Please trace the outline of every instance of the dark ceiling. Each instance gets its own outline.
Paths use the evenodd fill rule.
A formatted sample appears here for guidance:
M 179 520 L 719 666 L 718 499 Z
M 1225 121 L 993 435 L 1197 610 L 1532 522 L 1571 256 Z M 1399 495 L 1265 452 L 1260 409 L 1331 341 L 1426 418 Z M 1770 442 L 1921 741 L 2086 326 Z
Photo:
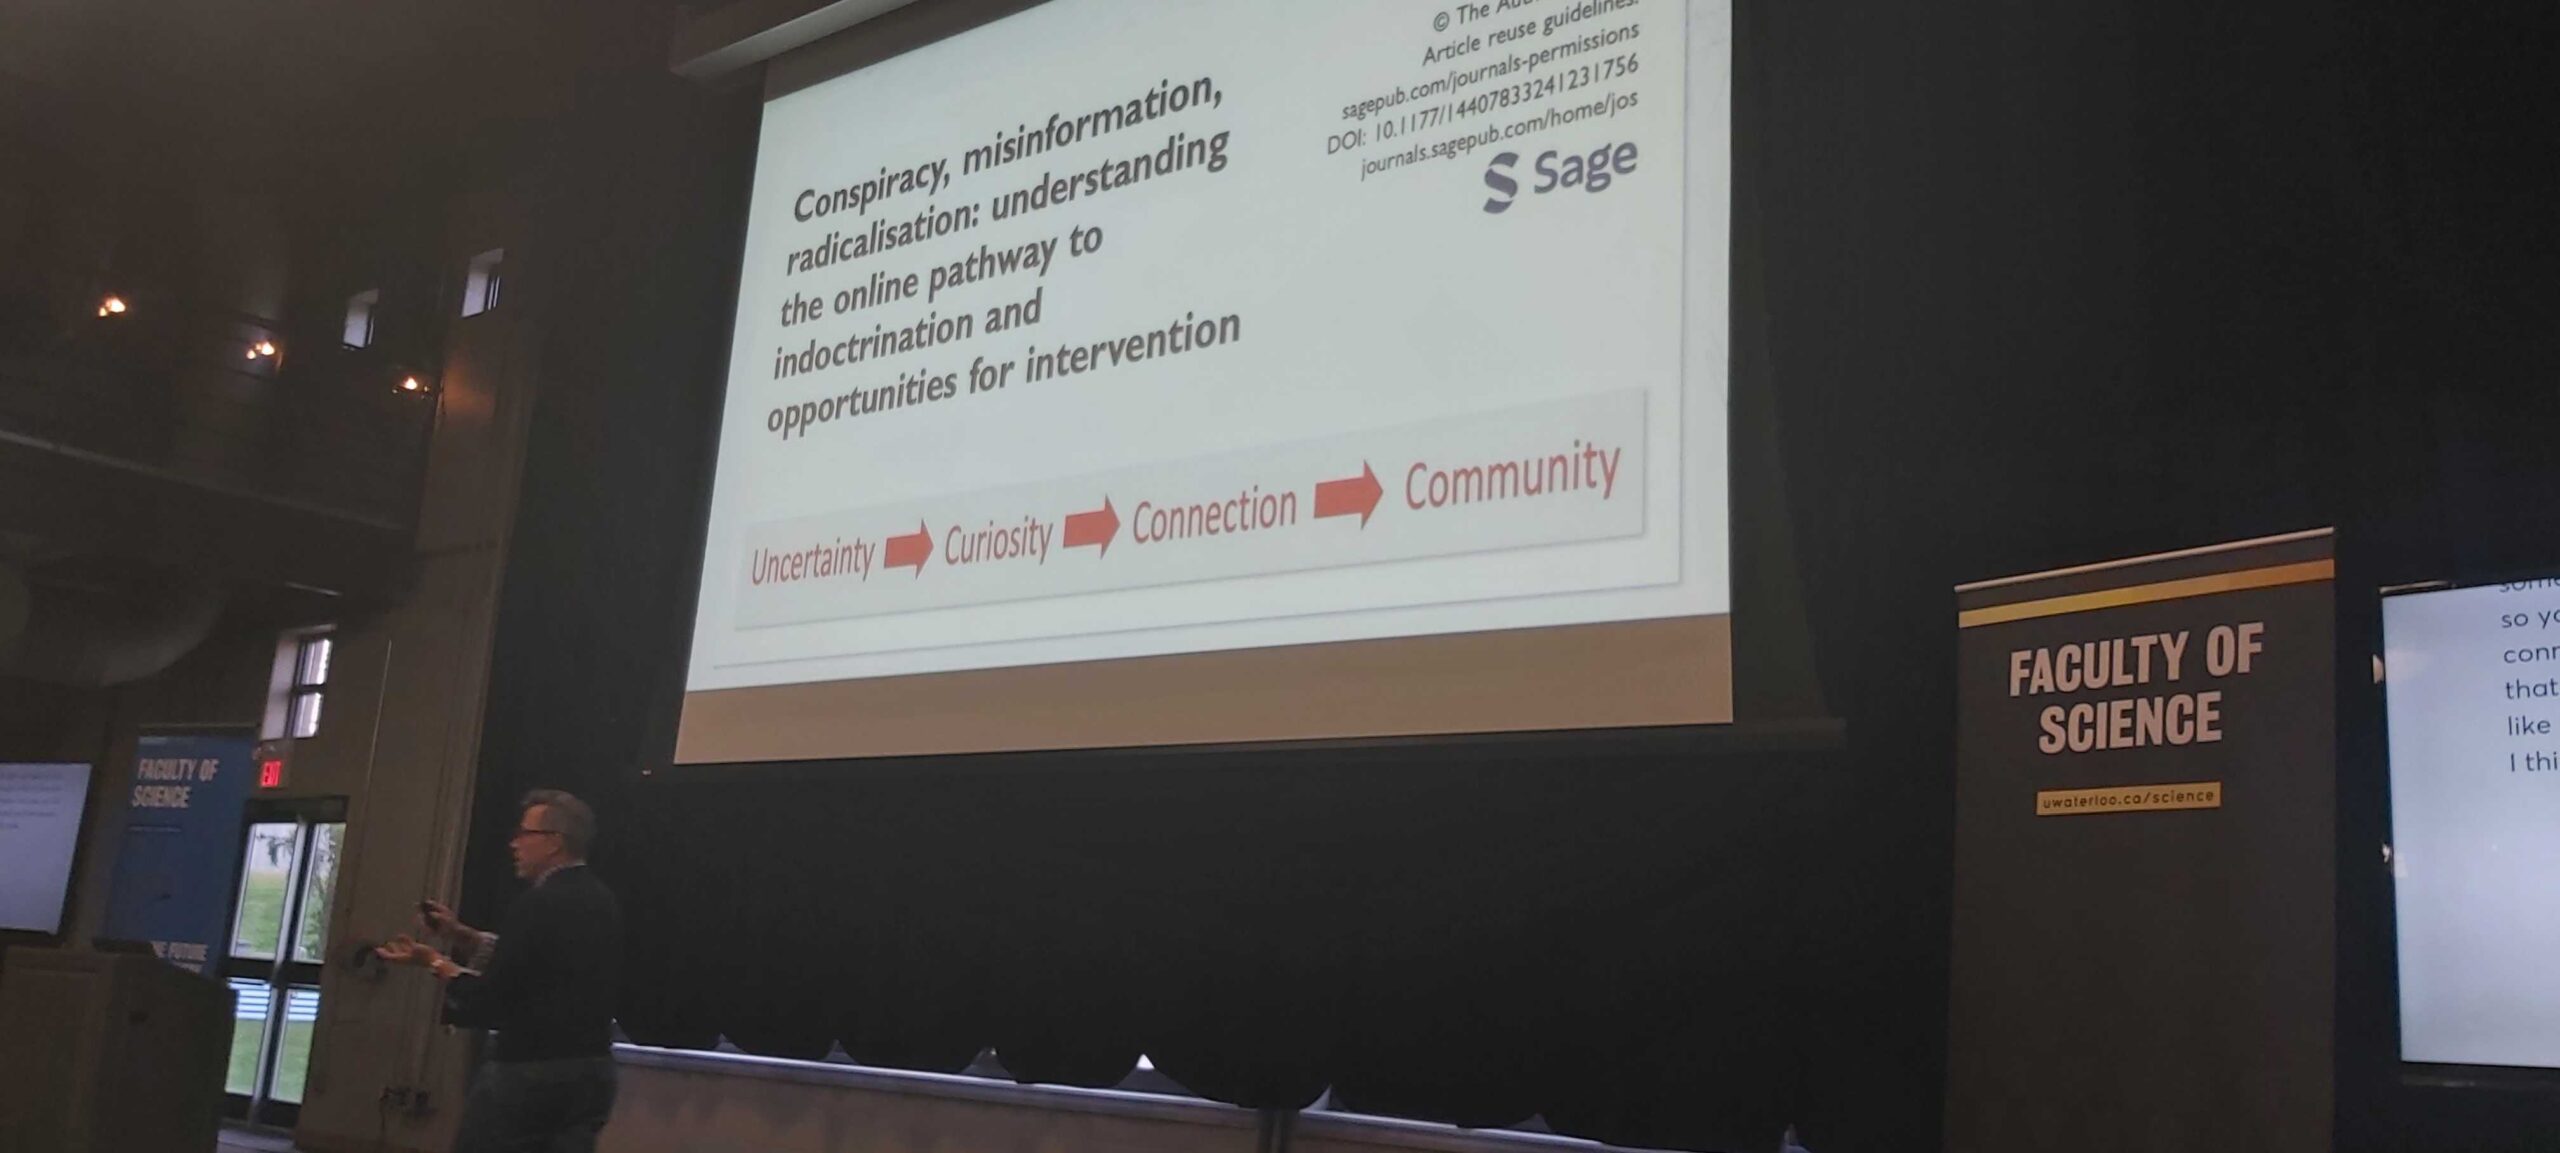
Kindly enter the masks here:
M 557 112 L 597 73 L 662 68 L 669 35 L 698 6 L 654 0 L 511 3 L 500 0 L 376 0 L 354 4 L 312 0 L 241 0 L 217 4 L 174 4 L 159 0 L 9 0 L 0 33 L 0 130 L 86 158 L 166 163 L 175 155 L 206 159 L 242 181 L 418 170 L 494 132 Z
M 0 240 L 0 581 L 19 611 L 0 614 L 0 675 L 92 681 L 201 628 L 206 597 L 267 624 L 313 623 L 395 597 L 408 565 L 423 426 L 302 356 L 264 378 L 202 345 L 236 337 L 243 324 L 295 324 L 287 305 L 351 246 L 416 248 L 473 172 L 546 151 L 581 105 L 636 75 L 663 75 L 667 38 L 688 10 L 666 3 L 513 3 L 502 0 L 259 0 L 190 5 L 154 0 L 7 0 L 0 8 Z M 106 288 L 148 285 L 160 294 L 111 328 L 86 313 Z M 405 214 L 404 234 L 375 225 Z

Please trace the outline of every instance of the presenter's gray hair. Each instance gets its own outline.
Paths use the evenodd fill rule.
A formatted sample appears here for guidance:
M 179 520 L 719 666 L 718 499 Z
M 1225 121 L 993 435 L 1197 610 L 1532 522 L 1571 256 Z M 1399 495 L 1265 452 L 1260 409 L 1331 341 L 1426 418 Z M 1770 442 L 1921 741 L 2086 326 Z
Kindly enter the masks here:
M 521 813 L 539 805 L 547 809 L 549 830 L 560 834 L 564 851 L 574 857 L 584 859 L 596 835 L 597 823 L 592 808 L 572 794 L 560 790 L 540 789 L 527 793 L 518 804 Z

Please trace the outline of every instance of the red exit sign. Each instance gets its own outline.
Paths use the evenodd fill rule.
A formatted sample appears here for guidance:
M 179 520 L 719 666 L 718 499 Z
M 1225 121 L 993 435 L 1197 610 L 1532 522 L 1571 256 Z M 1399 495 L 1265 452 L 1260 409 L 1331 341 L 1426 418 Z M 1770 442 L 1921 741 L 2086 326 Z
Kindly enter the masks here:
M 255 748 L 253 756 L 258 768 L 258 789 L 273 790 L 285 787 L 292 750 L 292 741 L 279 739 L 262 742 Z

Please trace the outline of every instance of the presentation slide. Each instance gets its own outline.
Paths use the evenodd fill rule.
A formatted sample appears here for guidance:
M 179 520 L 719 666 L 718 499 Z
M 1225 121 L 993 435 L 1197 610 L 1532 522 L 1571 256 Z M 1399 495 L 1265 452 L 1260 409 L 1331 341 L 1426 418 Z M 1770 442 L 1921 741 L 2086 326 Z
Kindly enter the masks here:
M 1731 719 L 1726 395 L 1731 61 L 1729 0 L 1300 0 L 1058 0 L 775 98 L 765 107 L 679 751 L 693 762 Z M 1577 630 L 1655 621 L 1659 636 Z M 1424 639 L 1523 632 L 1542 636 L 1429 644 Z
M 53 933 L 59 932 L 85 808 L 91 766 L 76 764 L 0 764 L 0 929 Z
M 2560 754 L 2560 579 L 2394 595 L 2384 600 L 2385 664 L 2403 1059 L 2411 1062 L 2560 1068 L 2560 984 L 2551 979 L 2553 959 L 2560 956 Z

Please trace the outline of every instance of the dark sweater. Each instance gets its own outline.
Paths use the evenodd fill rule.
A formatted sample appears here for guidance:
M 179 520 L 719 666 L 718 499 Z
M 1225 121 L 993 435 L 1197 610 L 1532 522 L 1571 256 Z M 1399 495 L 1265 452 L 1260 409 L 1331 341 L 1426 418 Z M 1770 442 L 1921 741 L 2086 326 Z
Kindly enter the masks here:
M 514 1062 L 603 1057 L 610 1052 L 612 1019 L 619 988 L 622 929 L 618 901 L 589 868 L 581 865 L 561 868 L 515 898 L 500 923 L 495 951 L 481 976 L 464 975 L 447 983 L 447 1018 L 452 1024 L 497 1030 L 494 1060 Z

